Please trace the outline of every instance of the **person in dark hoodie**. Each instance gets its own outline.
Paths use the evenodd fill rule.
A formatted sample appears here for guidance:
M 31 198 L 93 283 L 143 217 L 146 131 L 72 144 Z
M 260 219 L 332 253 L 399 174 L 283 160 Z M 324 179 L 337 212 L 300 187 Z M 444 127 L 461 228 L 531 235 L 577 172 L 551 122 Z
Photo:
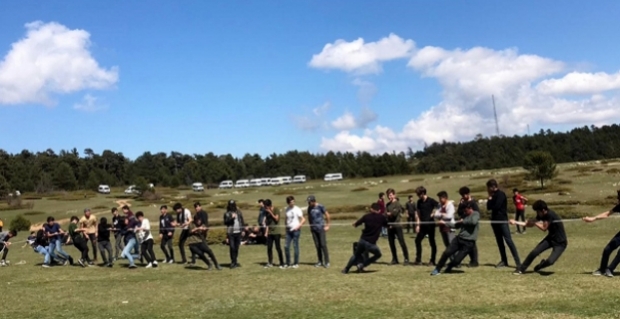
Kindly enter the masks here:
M 499 189 L 497 181 L 495 179 L 491 179 L 486 184 L 489 197 L 487 203 L 487 210 L 491 212 L 491 224 L 498 248 L 500 253 L 501 261 L 496 266 L 496 268 L 502 268 L 508 266 L 506 251 L 504 241 L 510 250 L 515 262 L 517 270 L 521 265 L 517 249 L 511 237 L 510 229 L 508 224 L 507 205 L 507 196 L 503 191 Z
M 238 262 L 238 258 L 239 248 L 241 244 L 241 235 L 244 225 L 244 221 L 242 212 L 238 209 L 235 201 L 231 199 L 228 203 L 226 212 L 224 215 L 224 223 L 227 227 L 227 233 L 229 244 L 231 263 L 230 268 L 233 269 L 241 266 Z
M 164 263 L 174 264 L 173 238 L 174 238 L 174 218 L 167 212 L 168 208 L 165 204 L 160 207 L 159 230 L 159 237 L 161 242 L 160 246 L 165 255 L 165 259 Z
M 123 240 L 122 232 L 121 231 L 124 225 L 124 221 L 123 217 L 119 215 L 118 210 L 115 206 L 111 211 L 113 216 L 112 219 L 112 229 L 110 229 L 114 232 L 115 246 L 115 252 L 113 260 L 116 261 L 119 257 L 124 247 Z
M 34 251 L 44 256 L 44 261 L 42 265 L 43 268 L 49 268 L 51 261 L 51 256 L 48 250 L 49 243 L 43 227 L 36 232 L 32 232 L 28 239 L 28 244 L 32 247 Z
M 460 231 L 456 238 L 452 240 L 440 258 L 435 268 L 430 275 L 434 276 L 438 275 L 450 257 L 452 260 L 447 266 L 445 272 L 448 273 L 455 267 L 459 265 L 464 258 L 473 250 L 478 236 L 480 215 L 479 212 L 475 211 L 473 203 L 466 203 L 464 206 L 464 217 L 453 223 L 445 220 L 439 220 L 437 224 L 450 227 L 460 228 Z
M 365 226 L 360 237 L 353 255 L 346 266 L 341 272 L 346 275 L 353 265 L 357 265 L 357 272 L 363 272 L 364 268 L 377 261 L 382 255 L 380 250 L 376 243 L 381 233 L 382 229 L 388 225 L 387 217 L 381 212 L 381 207 L 379 203 L 373 203 L 369 212 L 353 224 L 354 228 L 363 224 Z M 368 252 L 374 256 L 366 259 L 364 255 Z
M 79 228 L 79 221 L 80 219 L 76 216 L 72 216 L 70 220 L 70 224 L 68 230 L 71 240 L 75 248 L 81 252 L 81 258 L 77 261 L 82 267 L 86 267 L 86 264 L 91 265 L 93 264 L 89 257 L 88 254 L 89 251 L 86 238 L 83 234 L 86 229 Z
M 209 248 L 206 240 L 207 238 L 208 227 L 202 223 L 202 219 L 198 216 L 194 216 L 193 221 L 189 225 L 189 233 L 187 241 L 190 251 L 207 265 L 207 270 L 212 270 L 212 265 L 208 258 L 205 256 L 205 252 L 213 263 L 213 264 L 217 270 L 222 270 L 212 250 Z
M 98 241 L 97 239 L 98 247 L 102 258 L 103 264 L 101 265 L 108 267 L 112 267 L 113 265 L 112 249 L 112 245 L 110 241 L 110 229 L 113 227 L 108 222 L 106 217 L 101 217 L 98 226 Z

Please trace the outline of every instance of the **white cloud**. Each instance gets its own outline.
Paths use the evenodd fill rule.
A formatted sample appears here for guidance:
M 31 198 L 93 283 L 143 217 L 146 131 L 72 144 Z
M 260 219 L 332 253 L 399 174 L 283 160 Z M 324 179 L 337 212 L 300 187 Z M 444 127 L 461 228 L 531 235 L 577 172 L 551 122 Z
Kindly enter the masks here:
M 313 114 L 316 116 L 321 116 L 327 112 L 330 108 L 331 107 L 331 103 L 330 102 L 326 102 L 320 106 L 313 109 Z
M 326 44 L 320 53 L 314 55 L 309 63 L 311 67 L 322 69 L 338 69 L 347 72 L 352 72 L 360 74 L 369 73 L 378 73 L 382 71 L 381 63 L 392 60 L 404 58 L 410 56 L 415 48 L 415 43 L 411 40 L 405 40 L 394 34 L 391 34 L 387 37 L 383 38 L 376 42 L 371 42 L 365 43 L 364 39 L 360 38 L 350 42 L 340 39 L 332 43 Z
M 330 123 L 332 127 L 337 130 L 348 131 L 354 129 L 360 128 L 364 128 L 370 123 L 374 121 L 378 118 L 378 115 L 368 107 L 363 107 L 361 113 L 356 118 L 351 112 L 347 111 L 341 116 L 335 120 Z
M 491 96 L 495 94 L 500 132 L 504 135 L 520 134 L 526 132 L 528 124 L 534 127 L 543 127 L 571 125 L 602 125 L 620 120 L 620 96 L 613 91 L 620 89 L 620 73 L 567 73 L 566 64 L 561 61 L 530 54 L 519 54 L 516 49 L 496 50 L 478 47 L 465 50 L 459 49 L 451 50 L 435 47 L 425 47 L 414 53 L 407 66 L 425 77 L 436 79 L 443 88 L 443 100 L 412 119 L 401 128 L 393 128 L 378 125 L 359 134 L 353 134 L 345 127 L 333 137 L 322 139 L 321 148 L 325 150 L 382 152 L 403 151 L 408 147 L 419 148 L 428 143 L 447 141 L 464 141 L 473 139 L 477 133 L 487 136 L 496 134 Z M 579 98 L 565 96 L 576 94 L 586 95 Z
M 89 112 L 94 112 L 102 110 L 107 109 L 107 106 L 100 104 L 99 99 L 96 97 L 89 94 L 86 94 L 83 98 L 81 102 L 74 104 L 73 108 L 76 110 L 80 111 Z
M 325 113 L 331 108 L 331 103 L 328 101 L 321 105 L 312 109 L 312 114 L 302 115 L 293 115 L 292 119 L 296 127 L 302 130 L 307 131 L 315 131 L 321 127 L 326 126 L 324 118 Z
M 37 21 L 25 25 L 27 32 L 25 37 L 14 43 L 9 51 L 0 63 L 0 104 L 18 104 L 33 103 L 49 105 L 54 104 L 50 95 L 72 93 L 86 89 L 105 89 L 114 86 L 118 80 L 118 69 L 114 67 L 108 70 L 99 67 L 98 63 L 92 56 L 89 50 L 90 42 L 90 35 L 87 31 L 76 29 L 72 30 L 55 22 L 45 23 Z

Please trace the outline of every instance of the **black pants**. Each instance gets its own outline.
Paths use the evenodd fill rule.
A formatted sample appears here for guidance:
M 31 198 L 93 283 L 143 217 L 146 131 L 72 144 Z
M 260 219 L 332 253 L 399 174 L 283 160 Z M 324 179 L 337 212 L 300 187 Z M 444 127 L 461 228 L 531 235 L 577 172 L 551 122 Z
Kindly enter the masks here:
M 520 260 L 516 246 L 512 240 L 510 231 L 508 223 L 497 223 L 491 225 L 493 230 L 498 248 L 500 253 L 501 261 L 506 265 L 508 265 L 507 257 L 505 248 L 504 241 L 509 248 L 514 259 L 516 266 L 521 266 Z
M 436 225 L 420 225 L 420 231 L 417 235 L 415 240 L 416 248 L 416 262 L 421 262 L 422 252 L 422 246 L 421 244 L 427 234 L 429 237 L 429 242 L 431 249 L 431 255 L 430 262 L 435 263 L 436 259 L 437 249 L 435 239 L 435 235 Z
M 86 234 L 88 238 L 88 239 L 91 243 L 92 248 L 93 252 L 93 260 L 97 260 L 97 239 L 95 234 L 93 233 L 91 234 Z
M 409 233 L 411 229 L 415 234 L 415 216 L 412 215 L 414 214 L 409 214 L 411 215 L 407 218 L 406 231 L 408 233 Z
M 153 250 L 153 239 L 149 239 L 142 242 L 141 247 L 142 256 L 143 256 L 147 263 L 151 263 L 157 260 Z
M 608 265 L 608 262 L 613 251 L 620 247 L 620 232 L 618 232 L 609 242 L 606 246 L 603 251 L 600 265 L 599 270 L 603 272 L 607 269 L 613 272 L 620 262 L 620 249 L 617 255 L 614 259 L 611 264 Z
M 523 210 L 516 210 L 515 216 L 515 220 L 518 221 L 525 221 L 525 211 Z M 517 232 L 520 233 L 522 232 L 521 227 L 522 226 L 517 225 Z M 525 231 L 525 227 L 523 227 L 523 231 Z
M 360 239 L 356 245 L 356 249 L 345 268 L 347 272 L 353 265 L 362 264 L 364 268 L 381 258 L 382 254 L 379 248 L 376 244 L 372 244 L 364 240 Z M 368 254 L 373 254 L 373 256 L 368 258 L 363 257 Z
M 273 264 L 273 248 L 275 242 L 275 246 L 278 256 L 280 265 L 284 265 L 282 248 L 281 247 L 281 235 L 279 234 L 269 234 L 267 238 L 267 246 L 268 262 L 269 264 Z
M 162 237 L 160 247 L 163 252 L 165 256 L 165 261 L 167 262 L 173 260 L 174 260 L 173 242 L 173 238 L 172 237 L 168 237 L 165 233 Z
M 319 263 L 323 263 L 327 264 L 330 263 L 329 255 L 326 240 L 326 232 L 323 230 L 313 230 L 311 231 L 316 250 Z
M 189 245 L 190 251 L 206 264 L 211 265 L 208 259 L 206 258 L 205 253 L 206 253 L 213 262 L 213 263 L 216 267 L 219 265 L 216 258 L 214 254 L 210 248 L 206 243 L 207 242 L 203 242 L 201 243 L 193 243 Z
M 3 253 L 1 259 L 1 260 L 5 260 L 8 254 L 9 250 L 10 249 L 6 246 L 2 247 L 4 248 Z
M 398 257 L 395 243 L 395 239 L 398 239 L 398 241 L 403 253 L 404 259 L 408 261 L 409 257 L 408 249 L 403 234 L 403 230 L 401 226 L 391 226 L 388 230 L 388 240 L 390 249 L 392 256 L 392 261 L 398 261 Z
M 81 259 L 84 261 L 89 262 L 91 261 L 88 255 L 89 250 L 88 247 L 87 242 L 84 240 L 79 240 L 75 241 L 74 239 L 73 245 L 81 252 Z
M 119 258 L 124 248 L 123 236 L 119 233 L 115 233 L 114 235 L 115 241 L 115 251 L 114 258 L 117 259 Z
M 451 262 L 448 264 L 448 268 L 450 269 L 460 264 L 465 257 L 474 249 L 475 245 L 475 241 L 466 240 L 459 237 L 457 237 L 451 241 L 450 244 L 443 253 L 438 262 L 435 269 L 441 270 L 445 266 L 448 259 L 452 258 Z
M 179 249 L 181 256 L 181 261 L 182 263 L 186 263 L 187 262 L 185 250 L 185 243 L 187 239 L 189 236 L 189 230 L 187 229 L 183 229 L 180 235 L 179 244 Z
M 231 261 L 231 264 L 234 265 L 238 264 L 238 256 L 239 250 L 241 243 L 241 234 L 239 233 L 235 233 L 233 234 L 228 234 L 229 244 L 229 249 Z
M 560 257 L 567 247 L 567 242 L 561 243 L 557 243 L 552 241 L 545 238 L 532 250 L 526 258 L 521 266 L 520 270 L 524 272 L 531 264 L 535 258 L 548 249 L 552 249 L 552 251 L 548 258 L 543 261 L 539 266 L 539 270 L 553 265 Z
M 101 253 L 103 263 L 105 264 L 112 263 L 112 246 L 110 242 L 111 241 L 98 241 L 98 247 Z M 107 255 L 106 257 L 106 253 L 107 251 Z

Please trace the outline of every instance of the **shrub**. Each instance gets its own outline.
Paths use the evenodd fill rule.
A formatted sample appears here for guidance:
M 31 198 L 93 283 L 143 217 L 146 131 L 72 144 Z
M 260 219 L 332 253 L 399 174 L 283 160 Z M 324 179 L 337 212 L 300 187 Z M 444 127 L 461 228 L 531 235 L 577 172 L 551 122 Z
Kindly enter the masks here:
M 424 178 L 413 178 L 408 180 L 410 181 L 408 182 L 417 182 L 424 181 Z
M 19 231 L 26 231 L 30 230 L 31 224 L 30 220 L 26 219 L 23 215 L 17 215 L 10 223 L 10 230 Z
M 442 176 L 441 179 L 449 179 L 452 177 L 448 175 L 444 175 L 446 176 Z
M 599 172 L 603 171 L 603 168 L 595 168 L 590 171 L 594 172 Z
M 357 187 L 359 188 L 355 188 L 350 191 L 352 192 L 356 192 L 367 191 L 368 189 L 369 188 L 361 187 Z
M 606 172 L 609 174 L 620 174 L 620 169 L 616 168 L 611 168 L 610 170 L 609 168 Z

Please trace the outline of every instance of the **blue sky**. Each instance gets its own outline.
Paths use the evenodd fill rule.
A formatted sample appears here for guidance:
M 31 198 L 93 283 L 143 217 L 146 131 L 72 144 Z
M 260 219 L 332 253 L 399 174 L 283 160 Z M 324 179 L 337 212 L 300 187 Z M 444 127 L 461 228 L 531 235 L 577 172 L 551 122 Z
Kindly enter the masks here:
M 292 150 L 319 152 L 330 150 L 379 152 L 423 147 L 424 143 L 445 140 L 468 140 L 477 134 L 494 134 L 490 94 L 496 95 L 501 134 L 522 134 L 542 128 L 566 130 L 576 126 L 619 122 L 620 42 L 614 40 L 620 27 L 620 1 L 466 1 L 149 1 L 3 1 L 0 12 L 0 133 L 4 137 L 0 147 L 10 152 L 91 148 L 98 152 L 108 148 L 134 158 L 145 151 L 230 154 L 258 153 L 264 155 Z

